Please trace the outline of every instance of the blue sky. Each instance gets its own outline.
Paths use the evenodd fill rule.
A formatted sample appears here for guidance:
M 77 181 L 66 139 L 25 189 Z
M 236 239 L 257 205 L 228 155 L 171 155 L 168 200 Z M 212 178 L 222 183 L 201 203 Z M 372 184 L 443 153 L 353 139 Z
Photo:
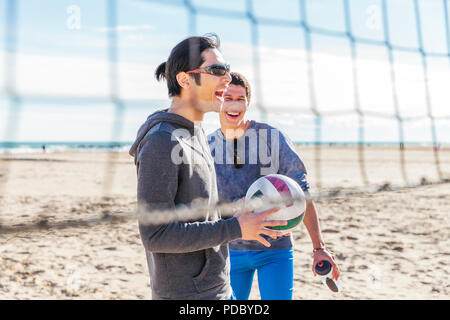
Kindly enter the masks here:
M 246 13 L 246 0 L 214 1 L 190 1 L 199 11 L 195 18 L 195 31 L 191 23 L 189 10 L 178 1 L 117 0 L 117 16 L 119 93 L 126 103 L 120 141 L 132 141 L 139 126 L 150 113 L 169 104 L 165 83 L 159 83 L 152 77 L 156 66 L 166 59 L 173 46 L 194 31 L 197 35 L 215 31 L 222 39 L 222 53 L 235 70 L 244 73 L 253 85 L 255 99 L 249 110 L 249 118 L 262 120 L 255 104 L 260 103 L 269 110 L 268 122 L 280 128 L 296 141 L 314 141 L 314 119 L 309 111 L 313 97 L 320 111 L 325 113 L 336 112 L 336 116 L 323 118 L 322 139 L 326 141 L 353 141 L 358 138 L 357 117 L 353 114 L 343 114 L 339 110 L 353 110 L 358 100 L 363 111 L 395 115 L 387 47 L 357 43 L 357 96 L 355 90 L 349 39 L 311 33 L 314 97 L 310 95 L 305 34 L 300 27 L 259 25 L 260 82 L 256 81 L 253 59 L 251 25 L 248 19 L 242 19 Z M 20 95 L 28 98 L 17 113 L 10 113 L 10 100 L 0 97 L 0 140 L 31 141 L 109 141 L 113 135 L 114 105 L 101 98 L 110 95 L 108 55 L 107 0 L 63 0 L 25 1 L 18 1 L 18 52 L 16 56 L 16 88 Z M 397 94 L 400 112 L 405 117 L 421 117 L 428 114 L 421 57 L 417 52 L 394 51 Z M 420 0 L 419 5 L 424 49 L 429 53 L 448 54 L 443 0 Z M 419 48 L 413 0 L 388 0 L 388 19 L 391 43 L 395 46 Z M 381 0 L 348 0 L 354 36 L 380 41 L 384 40 Z M 449 116 L 448 106 L 450 99 L 447 87 L 450 82 L 450 60 L 445 57 L 427 58 L 431 107 L 437 117 Z M 308 22 L 312 27 L 342 32 L 346 31 L 344 0 L 305 0 Z M 301 19 L 300 1 L 288 0 L 283 1 L 253 0 L 253 12 L 257 19 L 277 19 L 293 23 Z M 365 125 L 366 141 L 398 141 L 397 123 L 392 119 L 366 117 Z M 405 123 L 405 140 L 410 141 L 431 141 L 429 121 L 425 118 Z M 0 30 L 0 89 L 5 86 L 5 34 L 3 26 Z M 450 120 L 439 120 L 437 124 L 438 141 L 450 142 Z M 207 114 L 204 127 L 210 132 L 218 126 L 217 114 Z M 0 21 L 5 21 L 7 0 L 0 0 Z M 17 130 L 5 132 L 10 119 L 17 119 Z M 37 99 L 38 96 L 56 97 L 61 99 Z M 89 104 L 79 97 L 94 98 Z M 205 8 L 211 8 L 210 13 L 204 12 Z

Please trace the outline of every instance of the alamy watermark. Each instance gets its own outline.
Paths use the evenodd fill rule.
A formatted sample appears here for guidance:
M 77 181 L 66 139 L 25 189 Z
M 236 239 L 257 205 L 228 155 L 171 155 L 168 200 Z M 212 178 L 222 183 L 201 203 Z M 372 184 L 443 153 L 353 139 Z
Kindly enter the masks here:
M 367 271 L 367 277 L 366 279 L 367 287 L 373 289 L 381 289 L 382 285 L 382 272 L 381 270 L 378 266 L 374 265 L 370 265 Z
M 82 283 L 81 273 L 80 272 L 77 266 L 73 265 L 69 265 L 67 268 L 68 273 L 66 281 L 66 292 L 71 295 L 77 295 L 81 287 Z
M 239 139 L 223 139 L 215 134 L 210 144 L 210 152 L 215 164 L 219 165 L 224 164 L 244 165 L 245 164 L 256 164 L 260 165 L 261 175 L 265 175 L 277 172 L 279 168 L 280 146 L 280 134 L 278 130 L 274 129 L 255 129 L 249 128 L 245 132 Z M 205 163 L 204 155 L 200 145 L 196 143 L 195 137 L 203 136 L 197 131 L 202 129 L 195 127 L 193 137 L 188 129 L 177 129 L 172 132 L 172 141 L 178 141 L 171 151 L 171 159 L 174 164 L 196 164 L 200 165 Z M 232 130 L 227 130 L 226 136 L 229 136 Z
M 365 24 L 368 29 L 375 30 L 381 30 L 382 25 L 381 22 L 381 10 L 379 6 L 375 4 L 371 4 L 373 5 L 369 5 L 366 9 L 366 19 Z
M 68 16 L 66 21 L 66 25 L 69 30 L 77 30 L 81 29 L 81 9 L 79 6 L 75 5 L 69 5 L 71 6 L 67 7 L 66 12 Z

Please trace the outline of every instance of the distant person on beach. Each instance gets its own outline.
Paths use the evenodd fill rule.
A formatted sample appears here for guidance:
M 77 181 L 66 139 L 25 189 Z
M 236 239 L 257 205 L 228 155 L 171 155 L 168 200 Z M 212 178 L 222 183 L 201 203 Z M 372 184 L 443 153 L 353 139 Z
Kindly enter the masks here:
M 244 76 L 238 73 L 232 72 L 230 85 L 225 93 L 223 107 L 219 114 L 221 127 L 208 136 L 208 140 L 215 163 L 219 196 L 220 201 L 228 202 L 235 201 L 245 196 L 248 189 L 253 182 L 262 176 L 270 174 L 280 174 L 285 175 L 295 180 L 306 194 L 308 198 L 304 222 L 312 242 L 313 252 L 313 265 L 322 260 L 328 260 L 333 267 L 333 278 L 337 279 L 340 273 L 333 254 L 326 246 L 321 234 L 318 216 L 313 202 L 309 196 L 309 185 L 306 178 L 307 172 L 303 163 L 295 151 L 293 145 L 287 136 L 277 129 L 267 124 L 254 121 L 245 120 L 245 115 L 250 104 L 251 94 L 250 84 Z M 291 300 L 293 295 L 293 242 L 292 235 L 291 234 L 275 239 L 265 238 L 271 244 L 269 248 L 256 241 L 240 239 L 230 242 L 231 280 L 231 285 L 238 300 L 247 300 L 251 290 L 254 274 L 257 269 L 260 294 L 262 299 L 275 300 Z M 262 150 L 271 151 L 271 160 L 263 164 L 260 155 Z M 240 154 L 245 158 L 237 162 L 237 145 L 245 146 Z M 233 153 L 234 163 L 227 163 L 222 157 Z M 217 150 L 222 150 L 221 155 L 217 155 Z
M 277 211 L 278 208 L 255 214 L 248 211 L 240 211 L 235 216 L 225 220 L 221 218 L 221 214 L 215 207 L 218 201 L 218 195 L 214 162 L 210 154 L 205 134 L 201 122 L 206 112 L 218 112 L 222 106 L 224 93 L 231 79 L 229 67 L 219 50 L 219 39 L 211 37 L 191 37 L 182 41 L 173 48 L 168 59 L 157 68 L 155 75 L 158 80 L 166 79 L 171 103 L 168 109 L 153 113 L 139 129 L 136 140 L 129 151 L 134 158 L 137 169 L 137 192 L 140 234 L 146 252 L 153 299 L 233 299 L 233 293 L 230 284 L 228 242 L 239 239 L 260 241 L 264 245 L 271 245 L 261 234 L 276 238 L 282 235 L 281 231 L 272 230 L 264 227 L 279 225 L 285 225 L 287 221 L 263 221 L 264 218 Z M 166 216 L 181 206 L 190 207 L 192 201 L 202 199 L 208 206 L 204 216 L 197 218 L 179 216 L 179 221 L 147 223 L 142 222 Z
M 46 147 L 47 146 L 43 145 L 42 146 L 43 153 L 47 152 L 46 151 Z

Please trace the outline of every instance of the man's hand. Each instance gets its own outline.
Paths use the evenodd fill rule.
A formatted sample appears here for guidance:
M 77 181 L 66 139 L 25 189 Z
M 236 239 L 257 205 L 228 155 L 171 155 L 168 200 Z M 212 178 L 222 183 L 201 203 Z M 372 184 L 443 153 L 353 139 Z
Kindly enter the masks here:
M 257 240 L 265 246 L 270 248 L 270 243 L 260 235 L 264 234 L 271 237 L 275 239 L 283 235 L 282 231 L 268 229 L 265 227 L 274 226 L 280 226 L 288 224 L 286 220 L 263 220 L 268 216 L 280 210 L 278 208 L 274 208 L 272 209 L 255 213 L 245 209 L 235 214 L 239 222 L 241 228 L 242 238 L 244 240 Z
M 317 274 L 315 270 L 315 267 L 317 263 L 323 260 L 329 261 L 332 266 L 332 280 L 336 280 L 340 277 L 340 273 L 339 268 L 335 260 L 334 253 L 324 248 L 325 249 L 318 250 L 314 252 L 313 265 L 313 272 L 315 277 Z

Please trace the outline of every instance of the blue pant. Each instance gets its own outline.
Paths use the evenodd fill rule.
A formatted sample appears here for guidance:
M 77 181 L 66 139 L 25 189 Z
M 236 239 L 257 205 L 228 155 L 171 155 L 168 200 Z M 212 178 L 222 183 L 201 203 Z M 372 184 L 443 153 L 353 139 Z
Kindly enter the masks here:
M 231 285 L 237 300 L 247 300 L 251 290 L 254 274 L 257 269 L 258 273 L 258 283 L 262 300 L 292 300 L 293 288 L 293 249 L 289 248 L 290 249 L 262 251 L 230 251 L 231 275 Z

